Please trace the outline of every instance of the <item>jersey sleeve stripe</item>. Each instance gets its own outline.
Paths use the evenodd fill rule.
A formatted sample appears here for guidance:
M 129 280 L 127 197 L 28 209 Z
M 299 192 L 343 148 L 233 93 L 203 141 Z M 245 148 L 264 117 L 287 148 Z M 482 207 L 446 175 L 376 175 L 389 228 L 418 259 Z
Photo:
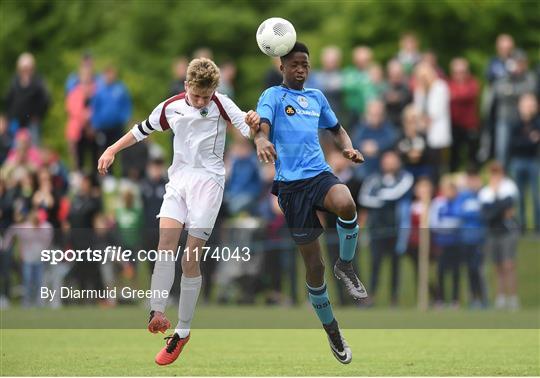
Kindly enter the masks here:
M 216 95 L 214 94 L 212 97 L 212 99 L 218 108 L 221 115 L 227 122 L 231 122 L 231 120 L 229 116 L 226 112 L 222 104 Z
M 142 123 L 139 123 L 137 126 L 138 130 L 145 136 L 147 136 L 150 134 L 144 130 Z
M 163 131 L 170 129 L 170 126 L 166 116 L 166 109 L 168 105 L 175 101 L 177 101 L 185 98 L 185 92 L 184 92 L 172 97 L 165 102 L 162 108 L 159 121 Z
M 153 131 L 157 130 L 156 129 L 152 127 L 148 119 L 145 121 L 145 125 L 149 130 Z

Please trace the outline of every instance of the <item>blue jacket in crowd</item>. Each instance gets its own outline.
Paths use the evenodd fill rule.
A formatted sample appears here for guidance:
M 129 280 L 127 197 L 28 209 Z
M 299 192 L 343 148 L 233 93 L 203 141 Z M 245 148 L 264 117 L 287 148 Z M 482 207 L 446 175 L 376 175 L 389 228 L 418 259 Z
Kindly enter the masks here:
M 226 186 L 226 196 L 234 196 L 244 194 L 256 197 L 260 194 L 262 185 L 259 170 L 257 155 L 254 153 L 245 157 L 235 157 L 232 162 L 230 170 L 231 173 Z
M 396 245 L 395 252 L 400 253 L 404 253 L 406 249 L 410 228 L 410 216 L 411 192 L 414 182 L 413 175 L 403 169 L 394 175 L 386 175 L 382 173 L 376 173 L 368 177 L 362 186 L 358 199 L 360 204 L 368 209 L 368 225 L 370 237 L 374 239 L 381 238 L 396 238 Z
M 433 240 L 435 244 L 441 247 L 446 247 L 460 244 L 460 236 L 461 231 L 460 227 L 461 223 L 460 212 L 460 204 L 457 198 L 451 199 L 443 197 L 438 197 L 433 200 L 430 211 L 430 227 L 432 231 Z
M 485 226 L 482 214 L 482 205 L 476 192 L 470 190 L 466 190 L 459 193 L 458 197 L 456 199 L 460 221 L 460 242 L 466 245 L 478 245 L 484 243 L 485 231 Z
M 97 90 L 92 100 L 92 123 L 95 130 L 107 130 L 122 127 L 128 122 L 132 114 L 132 105 L 130 96 L 128 91 L 124 84 L 120 81 L 116 81 L 112 83 L 100 85 Z
M 365 156 L 365 161 L 356 168 L 356 174 L 358 178 L 362 179 L 378 171 L 380 166 L 380 158 L 384 152 L 391 150 L 396 144 L 398 139 L 398 135 L 394 126 L 385 120 L 377 129 L 363 124 L 356 126 L 356 130 L 353 134 L 351 139 L 354 147 L 361 150 L 362 143 L 368 140 L 373 140 L 378 146 L 378 153 L 372 157 Z

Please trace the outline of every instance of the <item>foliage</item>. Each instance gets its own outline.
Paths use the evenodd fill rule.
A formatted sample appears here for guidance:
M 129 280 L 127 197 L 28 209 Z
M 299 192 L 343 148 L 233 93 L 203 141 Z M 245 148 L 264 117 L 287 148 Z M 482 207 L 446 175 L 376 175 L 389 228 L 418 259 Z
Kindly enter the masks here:
M 0 0 L 0 53 L 3 63 L 0 68 L 0 89 L 6 89 L 18 55 L 24 51 L 30 51 L 36 55 L 39 70 L 46 78 L 54 99 L 54 105 L 45 124 L 46 143 L 65 151 L 63 135 L 65 121 L 63 85 L 68 74 L 76 69 L 81 53 L 89 49 L 95 54 L 98 69 L 109 63 L 117 64 L 133 96 L 136 119 L 144 118 L 168 93 L 171 63 L 176 56 L 191 54 L 199 46 L 211 47 L 218 63 L 230 58 L 238 64 L 237 101 L 244 108 L 253 108 L 263 85 L 261 78 L 272 63 L 257 49 L 254 33 L 259 23 L 267 17 L 280 16 L 289 19 L 296 27 L 299 39 L 309 44 L 315 67 L 318 63 L 318 53 L 325 44 L 335 44 L 348 51 L 357 43 L 373 46 L 377 60 L 385 62 L 397 51 L 399 35 L 405 31 L 415 31 L 420 38 L 423 48 L 429 48 L 438 53 L 440 62 L 445 68 L 452 57 L 462 54 L 471 60 L 473 71 L 481 75 L 493 48 L 496 35 L 507 31 L 536 59 L 540 26 L 540 3 L 536 1 L 471 0 L 417 1 L 296 1 L 292 0 L 262 1 L 235 0 L 231 1 L 114 0 L 48 0 Z M 347 52 L 344 61 L 351 62 Z

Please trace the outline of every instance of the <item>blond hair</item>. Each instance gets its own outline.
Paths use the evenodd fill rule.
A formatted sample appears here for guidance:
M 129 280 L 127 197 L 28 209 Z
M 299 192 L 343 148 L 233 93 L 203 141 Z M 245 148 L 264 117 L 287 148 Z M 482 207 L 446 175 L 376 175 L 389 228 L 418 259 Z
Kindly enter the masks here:
M 195 58 L 189 64 L 187 70 L 186 80 L 189 86 L 205 89 L 216 89 L 219 83 L 220 77 L 220 71 L 216 64 L 211 60 L 207 58 Z

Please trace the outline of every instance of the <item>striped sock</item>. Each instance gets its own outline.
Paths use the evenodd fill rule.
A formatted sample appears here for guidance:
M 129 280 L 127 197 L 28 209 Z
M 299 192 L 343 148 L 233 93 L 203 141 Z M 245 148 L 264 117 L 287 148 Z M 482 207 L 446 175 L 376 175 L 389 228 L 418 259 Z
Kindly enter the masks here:
M 349 262 L 353 259 L 356 252 L 357 241 L 358 239 L 359 227 L 357 223 L 357 215 L 351 220 L 344 220 L 338 217 L 336 228 L 337 226 L 338 235 L 340 243 L 339 251 L 340 259 L 345 262 Z
M 317 315 L 322 323 L 323 324 L 330 324 L 334 319 L 332 308 L 329 300 L 326 283 L 324 283 L 321 287 L 315 288 L 311 287 L 307 285 L 310 300 Z

